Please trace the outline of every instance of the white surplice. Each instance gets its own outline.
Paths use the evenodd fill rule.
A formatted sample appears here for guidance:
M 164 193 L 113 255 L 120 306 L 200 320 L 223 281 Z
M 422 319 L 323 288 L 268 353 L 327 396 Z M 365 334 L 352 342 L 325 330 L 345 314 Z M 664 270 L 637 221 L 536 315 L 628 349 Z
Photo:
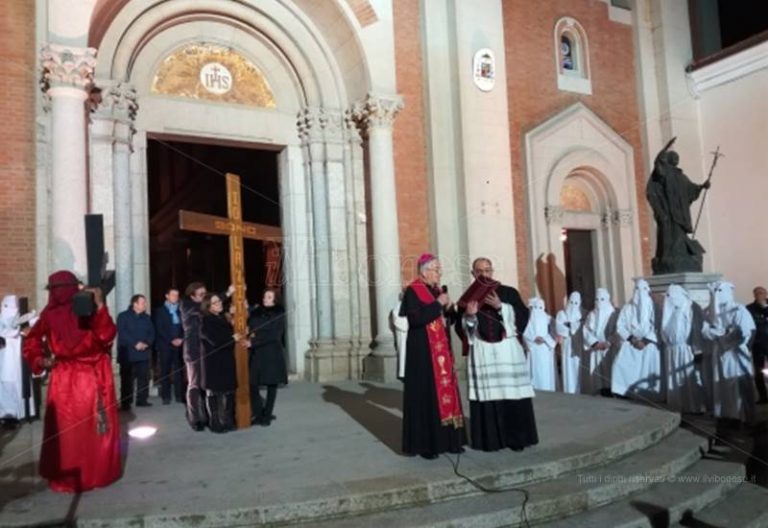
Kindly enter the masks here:
M 470 348 L 468 366 L 469 400 L 482 402 L 508 400 L 516 400 L 535 397 L 529 370 L 529 365 L 516 334 L 514 319 L 514 310 L 510 304 L 502 303 L 501 313 L 504 336 L 500 342 L 486 342 L 478 334 L 478 316 L 463 316 L 462 323 Z

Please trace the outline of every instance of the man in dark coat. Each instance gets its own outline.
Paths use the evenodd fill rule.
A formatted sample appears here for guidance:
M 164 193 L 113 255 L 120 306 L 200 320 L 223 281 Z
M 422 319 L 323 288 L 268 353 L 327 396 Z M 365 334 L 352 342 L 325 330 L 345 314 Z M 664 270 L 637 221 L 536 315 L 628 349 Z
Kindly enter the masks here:
M 134 381 L 136 384 L 136 407 L 143 407 L 152 406 L 148 401 L 149 391 L 149 369 L 152 347 L 155 337 L 154 326 L 150 317 L 146 312 L 147 304 L 146 298 L 140 294 L 136 294 L 131 299 L 131 306 L 125 311 L 119 314 L 117 320 L 118 346 L 118 361 L 121 366 L 121 408 L 128 411 L 134 400 Z
M 179 308 L 179 290 L 170 287 L 165 294 L 165 302 L 155 310 L 154 315 L 156 334 L 155 348 L 158 353 L 160 366 L 160 395 L 164 404 L 171 404 L 171 385 L 177 402 L 185 402 L 183 381 L 181 349 L 183 342 L 183 330 Z
M 200 304 L 207 293 L 205 285 L 200 282 L 193 282 L 188 285 L 185 292 L 186 296 L 180 305 L 182 327 L 184 331 L 183 356 L 185 362 L 187 377 L 187 418 L 190 425 L 195 431 L 203 431 L 208 420 L 204 395 L 201 389 L 202 364 L 201 357 L 202 348 L 200 338 L 201 317 Z

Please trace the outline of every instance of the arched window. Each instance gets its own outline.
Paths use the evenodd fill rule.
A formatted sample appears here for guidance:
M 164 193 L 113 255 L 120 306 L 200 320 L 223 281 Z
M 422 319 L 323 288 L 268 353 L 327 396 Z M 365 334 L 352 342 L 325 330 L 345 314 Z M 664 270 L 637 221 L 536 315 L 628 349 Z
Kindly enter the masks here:
M 569 91 L 586 94 L 592 94 L 589 66 L 589 57 L 587 36 L 582 26 L 574 19 L 569 16 L 559 19 L 555 26 L 554 39 L 558 86 L 560 90 Z

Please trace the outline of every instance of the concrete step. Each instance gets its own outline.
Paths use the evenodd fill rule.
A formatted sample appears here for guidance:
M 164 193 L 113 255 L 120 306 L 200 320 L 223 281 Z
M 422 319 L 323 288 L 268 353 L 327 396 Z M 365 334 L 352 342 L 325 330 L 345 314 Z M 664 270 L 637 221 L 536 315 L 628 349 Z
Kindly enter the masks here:
M 649 528 L 666 527 L 681 520 L 686 513 L 697 512 L 720 500 L 743 482 L 745 473 L 744 465 L 736 463 L 702 459 L 686 470 L 648 488 L 609 505 L 545 524 L 545 528 L 590 528 L 608 526 L 615 528 Z
M 396 410 L 400 400 L 399 387 L 372 386 L 352 382 L 329 386 L 297 384 L 281 392 L 280 419 L 273 427 L 244 430 L 225 435 L 190 434 L 177 407 L 156 405 L 141 416 L 142 423 L 161 424 L 160 433 L 146 442 L 131 442 L 123 479 L 111 486 L 84 494 L 77 501 L 77 527 L 122 528 L 145 526 L 213 528 L 306 522 L 363 515 L 480 495 L 474 487 L 454 474 L 449 458 L 431 461 L 403 456 L 398 452 L 400 420 Z M 461 472 L 488 486 L 528 486 L 624 459 L 666 440 L 679 429 L 680 416 L 624 401 L 541 391 L 535 402 L 541 443 L 518 454 L 505 450 L 489 454 L 469 449 L 461 458 Z M 43 427 L 33 426 L 25 429 L 3 448 L 0 467 L 0 526 L 27 527 L 48 523 L 65 515 L 72 507 L 71 497 L 46 490 L 45 482 L 34 476 Z
M 673 526 L 692 528 L 728 528 L 732 527 L 747 528 L 768 528 L 768 489 L 756 485 L 748 482 L 744 482 L 734 490 L 719 501 L 700 511 L 694 513 Z
M 315 528 L 389 527 L 394 526 L 405 528 L 428 527 L 487 527 L 516 526 L 523 521 L 523 503 L 525 502 L 524 514 L 531 524 L 573 515 L 618 501 L 647 488 L 653 483 L 684 471 L 699 460 L 706 441 L 684 430 L 677 430 L 659 443 L 640 452 L 602 466 L 573 472 L 548 481 L 526 485 L 519 491 L 507 491 L 496 493 L 477 492 L 471 496 L 430 504 L 362 516 L 332 519 L 302 525 Z M 610 523 L 602 525 L 594 524 L 590 526 L 614 526 Z

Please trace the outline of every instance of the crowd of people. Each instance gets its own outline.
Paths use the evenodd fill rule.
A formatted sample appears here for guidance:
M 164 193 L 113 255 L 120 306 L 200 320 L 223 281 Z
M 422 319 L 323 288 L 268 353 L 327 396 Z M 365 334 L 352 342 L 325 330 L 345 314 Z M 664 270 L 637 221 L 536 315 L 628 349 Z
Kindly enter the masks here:
M 120 313 L 115 324 L 98 288 L 85 288 L 93 300 L 92 314 L 85 316 L 74 311 L 75 297 L 84 289 L 74 274 L 68 271 L 58 271 L 48 279 L 49 301 L 40 314 L 19 315 L 16 298 L 4 298 L 1 320 L 3 359 L 14 358 L 14 383 L 4 381 L 9 371 L 3 363 L 0 378 L 0 409 L 16 416 L 25 411 L 29 417 L 29 398 L 23 399 L 21 366 L 27 365 L 32 376 L 49 376 L 44 421 L 44 435 L 39 466 L 40 472 L 54 491 L 79 492 L 107 485 L 118 479 L 122 473 L 118 411 L 150 406 L 150 373 L 154 364 L 152 350 L 157 350 L 159 394 L 164 404 L 171 404 L 173 399 L 186 405 L 186 417 L 195 431 L 227 432 L 235 428 L 234 393 L 237 387 L 235 346 L 249 349 L 249 374 L 252 414 L 251 423 L 268 426 L 273 419 L 277 386 L 287 383 L 287 373 L 283 350 L 284 310 L 279 305 L 276 290 L 266 289 L 260 305 L 248 308 L 248 335 L 236 335 L 232 322 L 234 308 L 230 300 L 232 288 L 225 294 L 208 293 L 203 283 L 190 283 L 182 301 L 176 288 L 170 288 L 165 294 L 165 302 L 155 310 L 152 319 L 147 312 L 147 298 L 139 294 L 132 296 L 128 309 Z M 112 365 L 112 351 L 115 344 L 120 372 L 120 400 L 116 396 Z M 260 386 L 267 386 L 266 403 L 259 392 Z
M 552 318 L 541 298 L 535 296 L 525 305 L 516 289 L 500 284 L 484 300 L 459 307 L 440 286 L 441 270 L 438 258 L 426 253 L 418 262 L 418 278 L 408 286 L 392 315 L 399 351 L 398 373 L 404 382 L 403 413 L 403 452 L 431 459 L 444 452 L 460 453 L 467 442 L 456 374 L 449 343 L 452 326 L 466 349 L 471 446 L 480 450 L 521 449 L 538 442 L 531 398 L 537 390 L 627 398 L 651 404 L 664 404 L 671 410 L 687 413 L 711 413 L 714 417 L 735 423 L 750 423 L 755 417 L 755 404 L 768 403 L 763 370 L 768 349 L 768 303 L 765 287 L 754 288 L 755 302 L 746 307 L 734 299 L 734 284 L 722 281 L 710 285 L 710 302 L 703 310 L 683 287 L 672 283 L 661 299 L 654 299 L 647 281 L 637 278 L 631 300 L 620 308 L 613 305 L 609 291 L 601 287 L 595 292 L 593 310 L 583 309 L 581 292 L 571 292 L 563 308 Z M 471 266 L 474 279 L 493 279 L 492 261 L 479 257 Z
M 471 447 L 490 452 L 506 448 L 518 451 L 539 442 L 532 400 L 536 389 L 629 398 L 645 402 L 662 402 L 675 411 L 695 413 L 709 412 L 717 417 L 746 423 L 754 417 L 755 403 L 767 403 L 763 370 L 768 349 L 768 296 L 764 287 L 754 289 L 755 302 L 745 307 L 734 300 L 733 285 L 725 281 L 711 284 L 708 308 L 702 309 L 680 285 L 670 285 L 661 302 L 654 300 L 646 280 L 637 279 L 631 300 L 620 309 L 614 306 L 607 289 L 596 290 L 594 308 L 588 312 L 582 306 L 583 293 L 573 291 L 554 319 L 538 296 L 524 304 L 517 289 L 496 282 L 483 299 L 473 299 L 458 307 L 441 286 L 441 268 L 438 258 L 427 253 L 418 260 L 418 277 L 404 290 L 402 301 L 393 313 L 400 358 L 399 370 L 403 383 L 402 453 L 433 459 L 443 452 L 462 453 L 468 442 L 465 418 L 450 340 L 452 327 L 462 341 L 467 360 Z M 0 410 L 12 418 L 35 415 L 29 392 L 23 388 L 19 349 L 33 377 L 49 374 L 40 469 L 54 491 L 79 492 L 109 484 L 122 475 L 118 411 L 148 406 L 154 349 L 157 353 L 159 395 L 163 404 L 184 403 L 189 424 L 195 431 L 227 432 L 235 428 L 236 347 L 248 347 L 251 424 L 271 425 L 278 386 L 288 383 L 282 343 L 286 316 L 273 289 L 265 290 L 260 305 L 248 308 L 248 335 L 234 333 L 232 288 L 223 294 L 208 292 L 203 282 L 188 285 L 182 298 L 176 288 L 166 290 L 164 303 L 147 315 L 147 298 L 137 293 L 115 324 L 97 288 L 90 290 L 94 308 L 88 317 L 74 312 L 73 301 L 83 287 L 72 272 L 60 271 L 48 277 L 49 302 L 40 314 L 20 314 L 17 300 L 12 295 L 3 299 L 0 324 L 4 362 L 0 374 Z M 492 261 L 479 257 L 471 267 L 476 281 L 493 281 Z M 115 343 L 120 371 L 120 399 L 116 399 L 111 357 Z M 10 368 L 7 359 L 16 358 Z
M 251 423 L 267 426 L 272 422 L 277 386 L 287 384 L 287 372 L 282 343 L 285 325 L 284 309 L 278 304 L 276 289 L 265 289 L 260 305 L 244 307 L 248 314 L 248 335 L 236 335 L 233 326 L 234 305 L 232 301 L 233 287 L 222 293 L 208 292 L 203 282 L 193 282 L 186 288 L 184 298 L 180 298 L 180 291 L 172 287 L 165 291 L 165 302 L 155 309 L 152 318 L 148 315 L 146 298 L 139 294 L 132 296 L 130 307 L 117 316 L 117 346 L 121 385 L 120 409 L 128 412 L 134 403 L 138 407 L 150 407 L 149 396 L 151 364 L 156 362 L 159 393 L 164 406 L 174 401 L 185 404 L 188 422 L 195 431 L 209 430 L 220 433 L 235 429 L 235 393 L 237 386 L 235 348 L 241 346 L 249 349 L 249 378 L 252 412 Z M 259 387 L 267 387 L 266 404 L 260 394 Z M 153 349 L 157 357 L 153 360 Z

